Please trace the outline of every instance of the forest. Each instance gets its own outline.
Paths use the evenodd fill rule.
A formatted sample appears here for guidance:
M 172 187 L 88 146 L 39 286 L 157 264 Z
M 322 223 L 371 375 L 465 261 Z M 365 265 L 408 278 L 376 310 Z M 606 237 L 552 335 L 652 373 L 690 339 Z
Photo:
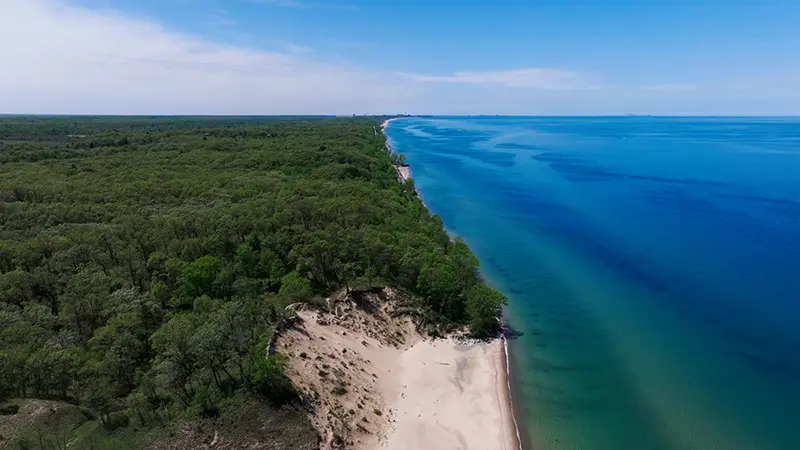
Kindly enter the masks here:
M 505 297 L 481 281 L 476 258 L 463 241 L 449 237 L 439 217 L 430 213 L 418 198 L 412 182 L 400 183 L 393 165 L 403 156 L 388 154 L 378 118 L 243 117 L 0 117 L 0 410 L 14 410 L 17 399 L 40 399 L 74 405 L 84 417 L 68 430 L 80 448 L 146 447 L 147 439 L 130 439 L 131 430 L 164 430 L 180 422 L 218 418 L 243 401 L 255 401 L 274 412 L 298 407 L 295 389 L 282 371 L 286 356 L 268 353 L 268 341 L 290 303 L 316 302 L 337 290 L 393 286 L 411 294 L 421 322 L 438 332 L 468 325 L 477 338 L 497 334 Z M 63 448 L 57 432 L 19 435 L 9 448 Z

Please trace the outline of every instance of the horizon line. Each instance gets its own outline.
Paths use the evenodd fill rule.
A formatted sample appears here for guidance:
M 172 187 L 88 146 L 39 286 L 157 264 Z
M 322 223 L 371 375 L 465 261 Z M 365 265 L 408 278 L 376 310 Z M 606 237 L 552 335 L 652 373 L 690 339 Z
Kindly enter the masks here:
M 0 117 L 114 117 L 165 118 L 186 117 L 209 118 L 238 118 L 242 117 L 259 118 L 325 118 L 370 117 L 412 118 L 441 117 L 447 118 L 480 117 L 570 117 L 574 118 L 587 117 L 617 117 L 640 118 L 644 117 L 659 118 L 674 118 L 683 117 L 706 118 L 800 118 L 800 113 L 796 114 L 737 114 L 733 113 L 725 114 L 637 114 L 615 113 L 583 114 L 495 114 L 487 113 L 465 114 L 398 114 L 394 113 L 362 114 L 231 114 L 161 114 L 157 113 L 149 114 L 106 114 L 84 113 L 0 113 Z

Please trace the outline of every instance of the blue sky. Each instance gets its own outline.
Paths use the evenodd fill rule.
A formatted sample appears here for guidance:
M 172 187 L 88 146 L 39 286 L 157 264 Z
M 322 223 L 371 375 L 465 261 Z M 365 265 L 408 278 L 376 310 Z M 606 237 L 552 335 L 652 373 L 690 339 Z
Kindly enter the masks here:
M 19 63 L 0 71 L 0 112 L 276 114 L 283 113 L 389 113 L 398 111 L 439 114 L 800 114 L 800 0 L 684 0 L 551 0 L 545 1 L 405 0 L 5 0 L 0 3 L 0 38 L 18 45 L 0 47 L 0 57 Z

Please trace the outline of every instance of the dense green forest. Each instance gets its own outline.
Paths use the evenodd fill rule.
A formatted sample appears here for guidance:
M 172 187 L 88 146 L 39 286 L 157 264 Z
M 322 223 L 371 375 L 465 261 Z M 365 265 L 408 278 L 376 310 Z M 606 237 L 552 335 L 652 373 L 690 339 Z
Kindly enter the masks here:
M 158 428 L 183 419 L 216 417 L 231 403 L 253 398 L 277 411 L 297 402 L 292 384 L 283 373 L 283 355 L 268 355 L 267 342 L 288 304 L 315 301 L 336 290 L 391 285 L 412 293 L 422 321 L 440 327 L 470 325 L 477 336 L 497 333 L 504 296 L 480 282 L 477 259 L 462 241 L 449 239 L 439 218 L 424 208 L 411 183 L 399 183 L 377 118 L 154 118 L 0 117 L 0 400 L 19 398 L 50 399 L 77 405 L 105 436 L 114 436 L 131 427 Z M 17 442 L 24 449 L 53 444 L 40 438 Z

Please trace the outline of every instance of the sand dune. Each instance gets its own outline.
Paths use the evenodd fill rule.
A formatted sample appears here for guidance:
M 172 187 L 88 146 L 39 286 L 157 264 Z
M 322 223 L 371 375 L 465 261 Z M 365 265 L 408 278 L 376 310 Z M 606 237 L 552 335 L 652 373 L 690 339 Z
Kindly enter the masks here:
M 277 343 L 277 350 L 295 357 L 289 359 L 288 374 L 314 405 L 313 421 L 322 436 L 322 449 L 339 448 L 405 450 L 419 449 L 518 450 L 508 394 L 503 344 L 499 339 L 489 343 L 460 343 L 452 339 L 427 340 L 416 331 L 410 318 L 393 315 L 393 291 L 386 289 L 382 293 L 365 296 L 357 302 L 342 300 L 332 302 L 331 313 L 318 310 L 300 310 L 298 323 L 282 334 Z

